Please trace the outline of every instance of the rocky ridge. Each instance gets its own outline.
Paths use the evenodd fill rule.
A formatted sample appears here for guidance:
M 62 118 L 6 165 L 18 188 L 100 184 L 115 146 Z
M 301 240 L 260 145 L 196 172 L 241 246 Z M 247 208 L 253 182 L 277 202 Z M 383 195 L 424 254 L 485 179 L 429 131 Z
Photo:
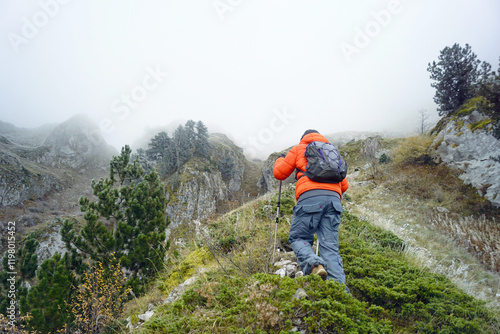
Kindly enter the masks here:
M 58 175 L 48 168 L 37 164 L 30 160 L 29 154 L 37 154 L 36 150 L 25 149 L 19 150 L 15 143 L 11 142 L 4 137 L 0 137 L 0 206 L 10 206 L 20 204 L 28 200 L 39 199 L 43 198 L 46 194 L 54 190 L 58 190 L 64 187 L 68 179 L 64 173 Z
M 76 169 L 81 170 L 87 168 L 92 170 L 106 168 L 112 155 L 117 152 L 96 135 L 97 126 L 84 115 L 78 115 L 59 125 L 42 127 L 31 131 L 17 128 L 7 123 L 0 124 L 1 133 L 0 138 L 0 206 L 13 206 L 22 204 L 28 200 L 41 200 L 49 193 L 63 189 L 73 183 L 72 172 Z
M 242 149 L 238 147 L 223 134 L 211 134 L 209 140 L 211 147 L 209 159 L 193 158 L 181 168 L 178 174 L 171 176 L 167 179 L 168 200 L 167 213 L 171 221 L 170 228 L 174 228 L 182 224 L 205 219 L 216 213 L 219 209 L 221 202 L 233 200 L 250 189 L 244 189 L 244 183 L 248 183 L 246 166 L 250 164 L 243 154 Z M 257 187 L 253 181 L 253 188 Z

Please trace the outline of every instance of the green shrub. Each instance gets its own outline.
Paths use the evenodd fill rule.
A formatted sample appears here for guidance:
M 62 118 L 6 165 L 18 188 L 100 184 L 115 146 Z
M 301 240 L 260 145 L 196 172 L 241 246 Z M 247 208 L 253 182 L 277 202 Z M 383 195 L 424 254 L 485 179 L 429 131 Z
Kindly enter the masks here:
M 433 274 L 427 270 L 410 265 L 405 259 L 402 252 L 405 243 L 392 233 L 373 226 L 346 212 L 342 216 L 342 231 L 340 247 L 344 262 L 344 269 L 346 273 L 348 285 L 356 298 L 376 307 L 377 312 L 384 313 L 378 307 L 383 308 L 394 326 L 406 332 L 443 333 L 495 333 L 500 325 L 498 319 L 485 307 L 483 302 L 477 300 L 461 291 L 448 279 L 442 275 Z
M 289 333 L 294 327 L 311 332 L 323 331 L 345 333 L 390 333 L 392 327 L 389 320 L 376 318 L 385 311 L 379 307 L 372 307 L 367 303 L 359 301 L 346 293 L 343 286 L 333 281 L 322 281 L 318 276 L 307 276 L 296 279 L 284 278 L 275 275 L 259 274 L 242 280 L 239 276 L 225 277 L 213 274 L 206 283 L 195 285 L 186 292 L 181 299 L 171 305 L 160 308 L 161 316 L 145 324 L 145 333 L 162 332 L 166 333 L 177 332 L 181 333 L 200 332 L 209 327 L 216 333 Z M 308 298 L 298 299 L 293 297 L 298 288 L 302 288 L 307 292 Z
M 387 156 L 384 152 L 379 158 L 379 163 L 382 164 L 386 164 L 390 162 L 391 160 L 389 156 Z
M 296 202 L 295 195 L 295 188 L 293 187 L 283 187 L 280 202 L 280 216 L 290 215 L 293 214 L 293 206 L 294 208 Z M 277 206 L 278 197 L 276 194 L 275 196 L 273 196 L 270 203 L 271 206 L 275 211 Z

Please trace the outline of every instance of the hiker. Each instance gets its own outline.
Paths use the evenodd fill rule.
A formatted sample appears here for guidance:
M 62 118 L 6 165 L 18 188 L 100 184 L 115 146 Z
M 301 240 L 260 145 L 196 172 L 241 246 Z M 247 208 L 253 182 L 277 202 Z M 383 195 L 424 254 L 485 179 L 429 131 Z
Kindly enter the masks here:
M 345 283 L 345 277 L 342 259 L 339 253 L 339 246 L 338 233 L 342 208 L 341 201 L 342 195 L 348 188 L 348 181 L 344 178 L 341 182 L 333 183 L 315 182 L 305 175 L 307 160 L 305 154 L 307 145 L 312 142 L 318 142 L 329 143 L 326 138 L 315 130 L 307 130 L 303 135 L 299 144 L 290 149 L 286 156 L 279 157 L 276 161 L 273 170 L 274 177 L 279 180 L 284 180 L 296 170 L 297 174 L 296 194 L 297 204 L 293 209 L 294 213 L 290 229 L 289 238 L 290 245 L 298 259 L 299 264 L 304 274 L 315 274 L 320 276 L 324 279 L 334 279 L 340 283 Z M 320 257 L 315 254 L 312 247 L 315 233 L 318 235 Z

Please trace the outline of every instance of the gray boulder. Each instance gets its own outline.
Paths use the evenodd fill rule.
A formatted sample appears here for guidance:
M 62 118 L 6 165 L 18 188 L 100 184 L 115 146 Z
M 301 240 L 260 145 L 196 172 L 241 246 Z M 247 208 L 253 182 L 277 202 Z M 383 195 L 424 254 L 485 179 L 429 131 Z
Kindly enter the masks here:
M 465 183 L 469 184 L 478 189 L 479 193 L 487 199 L 495 206 L 500 207 L 500 140 L 493 136 L 493 125 L 489 118 L 477 111 L 473 111 L 472 113 L 466 116 L 449 121 L 445 128 L 438 133 L 431 147 L 437 148 L 433 153 L 434 162 L 443 163 L 454 169 L 460 170 L 463 173 L 459 176 Z

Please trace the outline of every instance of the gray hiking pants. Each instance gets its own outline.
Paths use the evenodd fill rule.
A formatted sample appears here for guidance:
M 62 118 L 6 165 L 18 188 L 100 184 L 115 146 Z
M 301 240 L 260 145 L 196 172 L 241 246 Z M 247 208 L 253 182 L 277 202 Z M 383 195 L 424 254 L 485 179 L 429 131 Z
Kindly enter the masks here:
M 342 208 L 340 198 L 329 195 L 321 195 L 300 200 L 293 209 L 294 213 L 291 225 L 289 237 L 289 241 L 294 252 L 298 259 L 298 262 L 305 275 L 310 274 L 313 266 L 320 264 L 324 266 L 328 273 L 327 279 L 335 279 L 337 282 L 345 284 L 345 277 L 342 259 L 339 253 L 339 246 L 338 233 Z M 319 251 L 320 257 L 315 254 L 312 247 L 315 233 L 317 233 L 319 244 Z

